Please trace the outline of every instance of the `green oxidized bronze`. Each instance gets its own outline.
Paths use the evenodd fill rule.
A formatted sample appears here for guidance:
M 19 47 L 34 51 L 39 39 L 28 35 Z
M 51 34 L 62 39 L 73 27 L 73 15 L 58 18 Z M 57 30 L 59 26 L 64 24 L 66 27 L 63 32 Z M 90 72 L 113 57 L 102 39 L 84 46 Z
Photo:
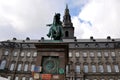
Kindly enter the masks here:
M 49 37 L 51 37 L 51 39 L 56 40 L 62 40 L 63 35 L 62 22 L 60 20 L 60 14 L 58 13 L 56 14 L 55 15 L 53 21 L 53 25 L 52 23 L 50 30 L 49 28 L 49 33 L 46 35 Z

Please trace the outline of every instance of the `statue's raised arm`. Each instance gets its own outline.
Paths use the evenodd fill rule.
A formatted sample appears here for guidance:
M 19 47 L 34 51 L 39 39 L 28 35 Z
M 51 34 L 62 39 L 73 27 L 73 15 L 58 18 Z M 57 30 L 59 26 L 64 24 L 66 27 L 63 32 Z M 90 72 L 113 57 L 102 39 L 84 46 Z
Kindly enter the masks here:
M 49 28 L 49 33 L 46 35 L 49 37 L 51 37 L 51 39 L 56 40 L 62 40 L 63 35 L 62 22 L 60 20 L 60 14 L 58 13 L 56 14 L 55 15 L 53 21 L 53 22 L 50 29 Z

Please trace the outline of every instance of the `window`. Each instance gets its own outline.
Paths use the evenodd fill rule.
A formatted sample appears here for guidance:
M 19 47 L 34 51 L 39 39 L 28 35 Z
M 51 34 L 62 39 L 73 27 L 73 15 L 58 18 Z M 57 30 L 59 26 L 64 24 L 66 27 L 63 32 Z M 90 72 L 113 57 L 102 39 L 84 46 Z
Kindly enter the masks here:
M 70 72 L 69 71 L 69 67 L 70 66 L 66 65 L 66 73 Z
M 104 52 L 105 57 L 108 57 L 108 52 Z
M 65 31 L 65 37 L 69 37 L 69 32 L 67 31 Z
M 92 65 L 92 72 L 96 72 L 96 66 L 94 65 Z
M 11 80 L 11 76 L 8 76 L 8 80 Z
M 28 71 L 28 64 L 25 64 L 24 69 L 24 71 Z
M 88 65 L 84 65 L 84 72 L 87 73 L 88 71 Z
M 0 69 L 5 69 L 6 64 L 6 60 L 3 60 L 0 65 Z
M 29 52 L 28 51 L 27 56 L 30 57 L 31 53 Z
M 35 66 L 36 65 L 32 64 L 31 69 L 31 71 L 34 71 Z
M 80 56 L 78 51 L 77 53 L 76 51 L 76 57 L 79 57 Z
M 17 52 L 15 52 L 14 51 L 13 56 L 17 56 Z
M 72 52 L 69 52 L 69 57 L 72 57 Z
M 111 66 L 109 65 L 107 65 L 107 72 L 111 72 Z
M 108 80 L 112 80 L 114 79 L 110 79 Z
M 26 77 L 22 77 L 22 80 L 26 80 Z
M 24 56 L 24 52 L 21 52 L 21 56 L 23 57 Z
M 22 66 L 22 64 L 18 64 L 17 72 L 18 71 L 20 71 Z
M 111 52 L 111 56 L 114 57 L 115 57 L 115 52 Z
M 36 57 L 37 56 L 37 52 L 34 52 L 33 57 Z
M 118 65 L 114 65 L 115 72 L 119 72 L 119 69 Z
M 90 56 L 93 57 L 94 57 L 94 53 L 92 52 L 90 52 Z
M 14 65 L 16 64 L 12 63 L 10 67 L 10 71 L 13 71 L 14 69 Z
M 15 80 L 19 80 L 19 78 L 17 77 L 15 77 Z
M 106 79 L 102 79 L 100 80 L 104 80 Z
M 99 72 L 104 72 L 103 65 L 99 65 L 98 70 L 99 68 Z
M 29 80 L 33 80 L 32 76 L 31 78 L 30 76 Z
M 103 56 L 101 54 L 101 52 L 97 52 L 97 56 L 99 57 Z
M 80 65 L 76 65 L 75 70 L 75 72 L 79 73 L 80 71 Z
M 87 57 L 87 53 L 85 52 L 83 52 L 83 57 Z
M 90 79 L 86 79 L 84 80 L 88 80 Z
M 4 55 L 8 55 L 9 53 L 9 51 L 7 50 L 5 50 Z
M 98 79 L 94 79 L 92 80 L 96 80 Z

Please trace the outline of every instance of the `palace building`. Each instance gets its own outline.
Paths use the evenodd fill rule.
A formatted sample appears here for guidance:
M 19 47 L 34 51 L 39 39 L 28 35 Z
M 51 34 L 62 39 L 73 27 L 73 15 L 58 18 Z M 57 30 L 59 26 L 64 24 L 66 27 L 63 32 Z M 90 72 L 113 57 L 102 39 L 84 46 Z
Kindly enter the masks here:
M 17 40 L 17 38 L 13 38 L 12 40 L 1 41 L 0 44 L 0 76 L 8 78 L 10 80 L 120 80 L 120 39 L 113 39 L 109 36 L 105 39 L 95 39 L 91 35 L 90 39 L 77 39 L 74 35 L 74 29 L 73 25 L 71 21 L 71 18 L 68 7 L 67 5 L 64 13 L 62 25 L 63 25 L 63 34 L 64 32 L 63 40 L 47 40 L 43 37 L 39 40 L 33 40 L 28 37 L 24 40 Z

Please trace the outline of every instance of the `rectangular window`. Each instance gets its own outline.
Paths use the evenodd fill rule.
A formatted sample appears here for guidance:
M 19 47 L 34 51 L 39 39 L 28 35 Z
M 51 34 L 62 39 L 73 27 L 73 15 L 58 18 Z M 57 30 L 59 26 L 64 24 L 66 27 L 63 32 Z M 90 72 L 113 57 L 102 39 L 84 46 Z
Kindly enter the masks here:
M 87 73 L 88 73 L 88 65 L 84 65 L 84 72 Z
M 69 57 L 72 57 L 72 52 L 69 52 Z
M 76 57 L 79 57 L 80 56 L 78 51 L 77 53 L 76 51 Z
M 108 57 L 108 52 L 104 52 L 105 57 Z
M 104 70 L 103 65 L 99 65 L 99 72 L 102 72 L 100 73 L 104 72 Z
M 90 57 L 94 57 L 94 53 L 92 52 L 90 52 Z
M 13 54 L 13 56 L 17 56 L 17 52 L 16 50 Z
M 111 72 L 111 66 L 109 65 L 107 65 L 107 72 Z
M 87 57 L 87 53 L 85 52 L 83 52 L 83 57 Z
M 76 65 L 75 71 L 78 73 L 80 72 L 80 65 Z
M 118 65 L 114 65 L 115 72 L 119 72 L 119 69 Z
M 21 56 L 23 57 L 24 56 L 24 52 L 21 52 Z
M 111 52 L 111 56 L 114 57 L 115 57 L 115 52 Z
M 100 57 L 102 56 L 101 52 L 97 52 L 97 56 Z
M 92 72 L 96 72 L 96 66 L 94 65 L 92 65 Z
M 34 52 L 33 57 L 37 57 L 37 52 Z

